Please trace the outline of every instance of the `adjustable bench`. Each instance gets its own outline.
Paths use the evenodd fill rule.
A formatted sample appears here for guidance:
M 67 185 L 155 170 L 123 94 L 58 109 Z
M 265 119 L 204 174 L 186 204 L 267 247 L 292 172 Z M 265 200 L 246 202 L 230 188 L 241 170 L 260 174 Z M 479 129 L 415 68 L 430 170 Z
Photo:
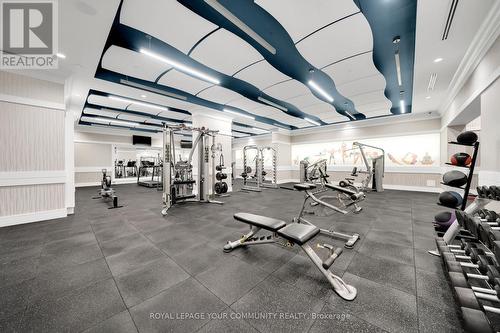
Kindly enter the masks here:
M 324 262 L 311 247 L 308 243 L 322 231 L 314 225 L 294 223 L 288 224 L 284 221 L 263 216 L 246 213 L 238 213 L 233 216 L 236 220 L 250 225 L 250 231 L 239 240 L 227 243 L 224 247 L 224 252 L 229 252 L 238 247 L 249 245 L 256 245 L 274 243 L 284 246 L 292 246 L 296 245 L 300 246 L 303 250 L 327 279 L 337 294 L 347 300 L 352 300 L 356 297 L 357 289 L 347 284 L 339 277 L 333 274 L 329 269 L 342 252 L 342 248 L 335 248 L 328 244 L 318 245 L 319 248 L 329 249 L 329 256 Z M 266 230 L 272 233 L 262 236 L 255 236 L 260 230 Z

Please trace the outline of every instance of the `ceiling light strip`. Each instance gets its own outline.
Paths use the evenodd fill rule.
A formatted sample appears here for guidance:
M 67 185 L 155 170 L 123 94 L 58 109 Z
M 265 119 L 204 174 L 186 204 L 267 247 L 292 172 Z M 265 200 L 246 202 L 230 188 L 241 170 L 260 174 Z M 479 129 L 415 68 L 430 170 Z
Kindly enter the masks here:
M 174 98 L 183 100 L 183 101 L 187 100 L 187 97 L 185 96 L 180 95 L 168 92 L 158 89 L 146 86 L 146 85 L 141 84 L 129 81 L 129 80 L 124 79 L 120 79 L 120 83 L 129 86 L 155 93 L 166 96 Z
M 232 111 L 227 109 L 223 109 L 224 112 L 232 114 L 237 116 L 246 118 L 254 120 L 255 118 L 251 116 L 245 114 L 239 113 L 241 112 Z
M 333 97 L 329 95 L 329 94 L 313 81 L 311 79 L 309 82 L 308 80 L 308 85 L 331 103 L 332 102 L 334 101 Z
M 304 120 L 306 120 L 308 122 L 313 124 L 317 126 L 318 126 L 322 125 L 318 122 L 309 118 L 305 117 Z
M 205 0 L 206 3 L 219 13 L 245 33 L 249 36 L 268 51 L 274 55 L 276 54 L 276 50 L 274 47 L 258 34 L 242 21 L 222 5 L 216 0 Z
M 122 102 L 130 104 L 143 106 L 151 108 L 158 109 L 164 111 L 168 111 L 169 109 L 165 107 L 160 106 L 148 103 L 146 103 L 138 101 L 113 95 L 109 95 L 108 98 L 113 100 Z
M 288 109 L 282 106 L 267 99 L 259 96 L 258 99 L 260 101 L 269 105 L 277 108 L 285 112 L 289 111 L 288 110 Z
M 401 71 L 400 58 L 399 51 L 396 51 L 394 57 L 395 55 L 395 60 L 397 72 L 397 77 L 399 86 L 401 87 L 402 85 L 402 78 Z
M 405 102 L 404 100 L 400 100 L 400 112 L 402 113 L 406 113 L 406 109 Z
M 189 67 L 170 59 L 164 57 L 160 55 L 142 48 L 139 51 L 139 52 L 159 61 L 163 62 L 173 67 L 178 70 L 208 82 L 219 85 L 221 81 L 211 76 Z

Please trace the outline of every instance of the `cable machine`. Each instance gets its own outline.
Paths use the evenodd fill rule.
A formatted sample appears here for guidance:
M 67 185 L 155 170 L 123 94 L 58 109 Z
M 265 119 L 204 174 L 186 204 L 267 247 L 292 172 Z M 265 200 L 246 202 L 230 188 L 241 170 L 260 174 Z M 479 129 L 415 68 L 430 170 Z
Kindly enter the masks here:
M 366 170 L 360 170 L 356 167 L 353 168 L 351 175 L 353 177 L 357 177 L 361 174 L 367 175 L 361 182 L 361 191 L 370 191 L 383 192 L 383 179 L 385 171 L 385 151 L 381 148 L 364 144 L 359 142 L 354 142 L 352 150 L 359 149 L 362 160 Z M 366 155 L 365 148 L 369 148 L 377 150 L 381 152 L 378 157 L 371 158 L 371 164 L 370 164 Z M 341 186 L 353 185 L 354 178 L 346 178 L 346 180 L 339 182 Z
M 223 202 L 213 200 L 213 188 L 215 185 L 214 151 L 219 147 L 215 144 L 215 138 L 218 132 L 204 128 L 193 128 L 183 125 L 169 126 L 164 124 L 163 135 L 163 203 L 162 215 L 166 216 L 168 211 L 175 203 L 182 202 L 197 202 L 223 204 Z M 174 140 L 174 133 L 183 130 L 189 130 L 197 134 L 196 138 L 193 143 L 188 159 L 184 161 L 180 159 L 176 160 Z M 193 176 L 193 166 L 192 161 L 194 154 L 198 154 L 198 174 L 195 180 Z M 195 183 L 197 186 L 197 194 L 193 191 Z

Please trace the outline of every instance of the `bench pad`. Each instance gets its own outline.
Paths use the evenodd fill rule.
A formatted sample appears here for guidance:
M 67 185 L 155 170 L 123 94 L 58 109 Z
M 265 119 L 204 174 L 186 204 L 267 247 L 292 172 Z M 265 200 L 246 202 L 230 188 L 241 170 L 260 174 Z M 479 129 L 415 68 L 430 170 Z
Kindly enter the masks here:
M 302 245 L 307 242 L 314 237 L 320 232 L 320 229 L 314 226 L 304 224 L 292 223 L 280 229 L 277 233 L 282 237 L 299 245 Z
M 281 220 L 276 219 L 258 215 L 247 213 L 238 213 L 234 214 L 234 218 L 239 221 L 264 229 L 274 232 L 286 226 L 286 222 Z
M 298 183 L 300 184 L 295 184 L 293 185 L 295 189 L 297 189 L 299 191 L 303 191 L 316 188 L 317 187 L 313 184 L 303 183 Z

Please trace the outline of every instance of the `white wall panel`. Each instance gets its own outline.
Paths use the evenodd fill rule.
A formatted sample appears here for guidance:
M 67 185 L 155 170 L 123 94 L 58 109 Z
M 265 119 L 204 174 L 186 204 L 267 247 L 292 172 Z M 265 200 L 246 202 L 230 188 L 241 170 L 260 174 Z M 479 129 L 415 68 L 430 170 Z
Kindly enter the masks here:
M 64 85 L 52 82 L 32 78 L 27 76 L 19 75 L 3 71 L 0 71 L 0 94 L 4 94 L 14 96 L 55 103 L 64 103 Z
M 49 171 L 64 170 L 64 126 L 65 116 L 64 112 L 36 107 L 10 103 L 0 101 L 0 124 L 1 128 L 0 133 L 0 171 L 40 171 L 45 170 Z
M 224 29 L 220 29 L 209 36 L 196 46 L 190 56 L 199 62 L 215 70 L 230 76 L 250 63 L 260 60 L 262 57 L 251 45 L 239 37 Z
M 359 11 L 353 0 L 292 0 L 256 0 L 255 2 L 273 16 L 287 31 L 294 42 L 322 27 L 343 17 Z
M 87 143 L 75 142 L 75 167 L 96 167 L 110 165 L 112 157 L 112 144 L 107 144 Z
M 188 52 L 200 39 L 211 31 L 218 27 L 191 11 L 175 0 L 127 0 L 123 3 L 120 20 L 121 23 L 141 30 L 155 37 L 160 39 L 183 52 L 187 54 Z
M 9 187 L 0 187 L 0 216 L 8 216 L 47 211 L 65 208 L 65 198 L 64 194 L 65 186 L 64 184 L 43 184 L 39 185 L 33 185 Z

